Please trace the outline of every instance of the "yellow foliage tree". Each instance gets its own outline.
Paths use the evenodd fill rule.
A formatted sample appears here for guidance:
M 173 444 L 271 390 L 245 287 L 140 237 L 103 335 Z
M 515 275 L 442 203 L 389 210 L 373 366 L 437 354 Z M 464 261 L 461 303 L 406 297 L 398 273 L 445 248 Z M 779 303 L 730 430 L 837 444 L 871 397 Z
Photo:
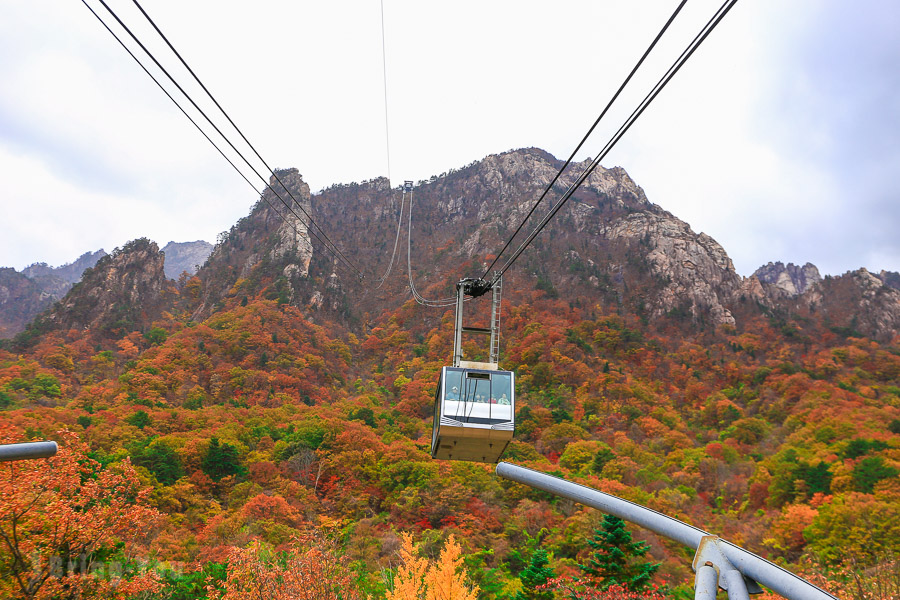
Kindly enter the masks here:
M 461 547 L 451 534 L 437 561 L 418 557 L 419 549 L 414 543 L 410 534 L 401 534 L 402 543 L 400 551 L 401 564 L 394 579 L 393 590 L 388 591 L 387 600 L 476 600 L 479 590 L 478 586 L 468 586 L 467 581 L 467 573 L 463 564 Z

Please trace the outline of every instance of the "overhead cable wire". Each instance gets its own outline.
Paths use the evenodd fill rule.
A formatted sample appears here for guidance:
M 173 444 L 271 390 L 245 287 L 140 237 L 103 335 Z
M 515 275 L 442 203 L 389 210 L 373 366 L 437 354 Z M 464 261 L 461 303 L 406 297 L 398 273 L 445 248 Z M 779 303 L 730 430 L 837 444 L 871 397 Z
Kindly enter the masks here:
M 386 54 L 386 46 L 384 20 L 384 1 L 381 0 L 380 4 L 381 10 L 381 29 L 382 51 L 383 79 L 384 102 L 385 116 L 385 135 L 388 181 L 390 190 L 391 175 L 390 158 L 389 126 L 388 113 L 388 98 L 387 77 Z
M 483 274 L 481 279 L 486 279 L 488 275 L 501 256 L 511 244 L 548 193 L 553 187 L 600 122 L 640 67 L 687 2 L 687 0 L 682 0 L 667 21 L 622 83 L 574 150 L 550 182 L 498 254 L 494 258 Z
M 492 286 L 515 261 L 596 168 L 600 162 L 616 144 L 658 95 L 737 2 L 737 0 L 726 0 L 714 15 L 642 101 L 619 129 L 610 139 L 600 153 L 569 188 L 538 225 L 497 273 L 488 285 Z
M 375 287 L 375 289 L 379 289 L 383 284 L 385 282 L 391 271 L 394 263 L 398 247 L 401 229 L 406 192 L 401 193 L 401 199 L 400 212 L 396 231 L 395 242 L 389 264 L 383 276 L 380 278 L 378 283 Z
M 266 168 L 268 171 L 285 190 L 300 209 L 306 216 L 311 224 L 318 230 L 331 246 L 338 255 L 349 264 L 350 262 L 330 239 L 325 232 L 312 218 L 310 214 L 305 210 L 289 189 L 280 179 L 276 173 L 262 157 L 251 142 L 247 138 L 242 131 L 235 123 L 203 83 L 181 55 L 137 0 L 132 0 L 135 5 L 191 75 L 231 125 Z M 361 278 L 363 274 L 354 266 Z M 105 5 L 104 0 L 99 0 Z
M 98 14 L 87 4 L 86 0 L 81 1 L 113 37 L 160 89 L 175 105 L 203 136 L 219 153 L 238 174 L 269 206 L 283 221 L 294 229 L 295 233 L 300 234 L 295 224 L 289 222 L 287 218 L 277 210 L 276 206 L 265 197 L 246 176 L 185 110 L 182 106 L 147 68 Z
M 411 266 L 411 235 L 413 196 L 412 190 L 409 194 L 408 223 L 407 265 L 409 285 L 410 290 L 416 302 L 422 305 L 436 308 L 447 307 L 455 305 L 457 300 L 455 296 L 437 300 L 427 299 L 421 296 L 417 290 L 414 283 Z
M 242 153 L 238 150 L 230 140 L 198 105 L 193 99 L 161 64 L 156 58 L 107 4 L 104 0 L 99 1 L 119 24 L 178 89 L 185 97 L 237 154 L 259 179 L 263 182 L 264 186 L 269 188 L 289 211 L 302 223 L 307 226 L 307 231 L 321 243 L 331 253 L 340 258 L 330 246 L 312 230 L 294 210 L 291 206 L 258 172 Z M 346 265 L 356 272 L 358 276 L 362 278 L 362 274 L 356 266 L 344 259 Z M 92 10 L 91 11 L 112 34 L 110 29 L 97 13 Z M 279 216 L 287 222 L 284 216 L 276 211 Z M 282 183 L 283 188 L 290 193 L 286 186 Z M 91 8 L 86 2 L 82 0 L 86 7 Z M 118 36 L 115 36 L 118 41 L 122 43 Z
M 306 225 L 301 218 L 271 185 L 261 176 L 247 159 L 221 131 L 191 97 L 172 76 L 159 62 L 156 58 L 107 4 L 104 0 L 100 0 L 100 2 L 119 24 L 152 60 L 157 66 L 168 78 L 216 131 L 229 145 L 238 155 L 257 177 L 263 182 L 264 186 L 272 190 L 286 208 L 302 223 Z M 146 68 L 113 32 L 97 13 L 92 10 L 84 0 L 81 0 L 101 22 L 106 28 L 132 56 L 139 63 L 146 73 L 150 74 Z M 326 248 L 330 250 L 323 240 L 316 235 L 314 231 L 308 230 L 308 232 L 318 239 Z M 168 92 L 165 94 L 185 113 L 184 109 L 180 106 Z M 287 219 L 280 213 L 276 210 L 275 212 L 287 223 Z M 192 119 L 190 120 L 200 129 L 197 123 Z M 156 79 L 151 75 L 155 82 L 162 87 Z M 266 200 L 270 207 L 275 208 Z M 204 136 L 209 140 L 209 138 L 204 132 Z M 294 227 L 295 233 L 298 230 Z M 228 162 L 234 166 L 230 160 Z

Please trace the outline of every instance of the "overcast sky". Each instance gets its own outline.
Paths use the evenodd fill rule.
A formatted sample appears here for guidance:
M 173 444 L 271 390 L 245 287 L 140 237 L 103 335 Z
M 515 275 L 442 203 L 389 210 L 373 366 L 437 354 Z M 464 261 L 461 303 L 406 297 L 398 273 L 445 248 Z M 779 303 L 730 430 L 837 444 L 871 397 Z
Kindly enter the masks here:
M 380 1 L 303 1 L 143 0 L 142 4 L 272 167 L 297 167 L 313 190 L 389 174 L 395 186 L 405 179 L 423 179 L 509 149 L 535 145 L 565 159 L 676 5 L 676 0 L 480 1 L 435 2 L 384 0 L 390 164 L 386 149 Z M 894 0 L 742 0 L 602 164 L 623 166 L 654 202 L 719 241 L 745 277 L 767 261 L 811 262 L 830 275 L 858 268 L 900 271 L 900 247 L 897 181 L 900 167 L 900 4 Z M 38 260 L 58 266 L 100 246 L 108 250 L 144 235 L 160 243 L 214 238 L 248 212 L 257 196 L 77 0 L 2 0 L 0 8 L 0 265 L 21 268 Z M 578 158 L 592 156 L 719 5 L 718 1 L 690 0 L 655 56 Z M 184 85 L 190 82 L 129 0 L 106 0 Z M 185 85 L 198 102 L 202 97 L 195 85 Z M 87 2 L 111 21 L 97 0 Z

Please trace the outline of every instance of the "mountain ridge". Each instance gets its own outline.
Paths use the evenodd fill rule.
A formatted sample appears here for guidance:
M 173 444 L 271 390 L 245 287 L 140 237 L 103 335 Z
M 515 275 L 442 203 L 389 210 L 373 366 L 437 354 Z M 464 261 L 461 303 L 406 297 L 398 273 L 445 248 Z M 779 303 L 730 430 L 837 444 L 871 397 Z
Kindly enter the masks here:
M 510 298 L 538 282 L 549 292 L 571 298 L 595 295 L 645 319 L 680 322 L 686 326 L 735 326 L 739 319 L 772 312 L 809 318 L 816 313 L 827 318 L 830 327 L 848 328 L 883 340 L 900 333 L 900 292 L 887 284 L 900 282 L 888 272 L 869 277 L 865 269 L 823 279 L 814 265 L 768 263 L 748 277 L 740 277 L 723 247 L 705 233 L 695 233 L 689 225 L 651 201 L 623 168 L 597 168 L 507 275 Z M 406 271 L 399 264 L 384 286 L 374 291 L 322 247 L 321 232 L 311 237 L 302 214 L 311 214 L 371 279 L 386 268 L 404 196 L 381 178 L 362 183 L 333 186 L 313 195 L 297 169 L 282 169 L 247 217 L 239 220 L 214 248 L 195 242 L 188 262 L 208 253 L 196 276 L 200 286 L 192 288 L 197 298 L 177 300 L 201 320 L 227 304 L 260 294 L 299 306 L 347 328 L 396 307 L 411 298 Z M 524 148 L 490 156 L 422 183 L 409 196 L 400 230 L 401 240 L 411 245 L 412 274 L 423 295 L 451 296 L 456 279 L 480 274 L 563 164 L 542 149 Z M 556 184 L 554 194 L 566 189 L 589 161 L 576 164 Z M 549 210 L 541 206 L 533 219 Z M 171 254 L 182 247 L 169 244 Z

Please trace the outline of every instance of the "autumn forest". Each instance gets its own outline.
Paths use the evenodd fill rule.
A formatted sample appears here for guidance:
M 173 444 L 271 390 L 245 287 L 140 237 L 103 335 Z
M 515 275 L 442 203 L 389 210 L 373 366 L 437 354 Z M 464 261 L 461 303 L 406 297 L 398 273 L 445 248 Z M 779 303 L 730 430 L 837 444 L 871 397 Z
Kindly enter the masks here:
M 314 245 L 307 274 L 287 272 L 286 265 L 304 263 L 295 251 L 277 252 L 284 237 L 260 206 L 226 235 L 199 273 L 151 285 L 156 244 L 140 239 L 100 260 L 64 300 L 0 349 L 0 443 L 53 438 L 61 445 L 55 458 L 0 464 L 0 596 L 7 598 L 472 598 L 692 598 L 691 549 L 579 505 L 497 478 L 492 465 L 434 460 L 429 455 L 436 379 L 452 353 L 453 309 L 419 306 L 404 287 L 405 271 L 377 291 L 330 276 L 334 267 Z M 504 460 L 588 485 L 704 528 L 794 571 L 841 598 L 896 598 L 900 569 L 900 337 L 876 334 L 835 315 L 776 308 L 748 300 L 731 323 L 678 309 L 654 312 L 650 298 L 665 284 L 642 257 L 654 240 L 636 239 L 633 247 L 600 246 L 592 260 L 573 235 L 559 233 L 504 284 L 501 366 L 516 372 L 516 431 Z M 481 265 L 472 248 L 423 229 L 423 254 L 445 261 L 421 276 L 426 294 Z M 329 189 L 312 200 L 345 244 L 368 226 L 374 237 L 391 230 L 397 207 L 369 223 L 333 209 L 366 190 L 350 187 Z M 91 290 L 116 276 L 134 293 L 99 300 Z M 459 172 L 432 183 L 435 198 L 449 196 Z M 625 283 L 601 266 L 600 257 L 626 265 Z M 485 245 L 504 234 L 498 226 L 480 238 Z M 423 191 L 423 211 L 441 210 Z M 95 316 L 93 301 L 111 309 Z M 481 350 L 471 342 L 465 352 L 476 357 Z

